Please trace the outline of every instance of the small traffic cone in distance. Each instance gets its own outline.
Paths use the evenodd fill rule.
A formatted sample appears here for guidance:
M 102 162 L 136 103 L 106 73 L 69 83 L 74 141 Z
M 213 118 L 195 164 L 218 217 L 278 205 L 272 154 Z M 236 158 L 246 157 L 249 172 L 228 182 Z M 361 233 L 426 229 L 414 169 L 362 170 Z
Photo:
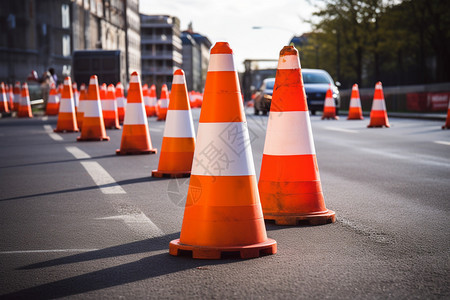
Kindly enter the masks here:
M 384 126 L 388 128 L 390 127 L 387 114 L 384 96 L 381 82 L 377 82 L 375 86 L 375 90 L 374 95 L 370 117 L 370 122 L 368 126 L 369 128 L 376 127 L 382 127 Z
M 106 97 L 102 102 L 103 116 L 104 118 L 105 128 L 114 129 L 120 129 L 121 127 L 119 124 L 119 122 L 117 110 L 117 105 L 115 93 L 115 88 L 113 84 L 109 84 L 107 88 Z
M 77 112 L 76 110 L 76 115 L 78 127 L 81 131 L 83 120 L 85 107 L 85 103 L 84 101 L 86 98 L 86 87 L 84 83 L 80 85 L 79 98 L 79 104 Z
M 119 122 L 119 124 L 122 124 L 124 120 L 125 111 L 126 101 L 124 94 L 124 90 L 123 86 L 121 82 L 118 82 L 116 85 L 115 92 L 116 90 L 116 95 L 115 93 L 117 104 L 117 111 Z
M 336 114 L 336 107 L 335 102 L 333 98 L 333 94 L 332 91 L 331 86 L 330 84 L 328 91 L 327 89 L 324 105 L 322 119 L 331 119 L 338 120 L 339 118 Z
M 361 105 L 359 92 L 358 85 L 354 84 L 352 88 L 351 97 L 349 107 L 348 117 L 347 120 L 363 120 L 362 110 Z
M 146 84 L 145 83 L 142 87 L 143 98 L 146 114 L 147 117 L 149 117 L 151 116 L 150 101 L 148 85 Z
M 157 152 L 157 149 L 152 147 L 146 114 L 143 99 L 142 89 L 139 76 L 137 72 L 133 72 L 131 75 L 128 92 L 122 135 L 121 144 L 120 149 L 116 150 L 116 155 L 145 154 L 153 154 Z
M 17 80 L 14 86 L 13 92 L 14 96 L 14 102 L 13 100 L 14 106 L 13 110 L 16 111 L 18 111 L 20 105 L 21 95 L 21 83 L 18 81 Z
M 75 82 L 73 82 L 72 85 L 73 98 L 74 102 L 75 112 L 77 112 L 79 104 L 79 96 L 80 94 L 78 90 L 77 83 Z
M 174 72 L 172 86 L 172 88 L 163 137 L 159 162 L 158 169 L 152 171 L 152 177 L 169 177 L 173 178 L 190 176 L 195 146 L 195 136 L 192 116 L 190 108 L 184 72 L 183 70 L 179 69 Z
M 57 115 L 59 111 L 59 103 L 60 101 L 57 89 L 56 88 L 54 83 L 52 83 L 50 89 L 49 95 L 46 108 L 46 115 Z
M 447 113 L 447 116 L 445 125 L 441 127 L 443 128 L 441 129 L 450 129 L 450 99 L 449 101 Z
M 9 101 L 8 99 L 9 109 L 11 112 L 14 111 L 14 88 L 12 84 L 9 84 L 8 97 Z
M 26 82 L 22 85 L 21 96 L 17 117 L 24 118 L 31 118 L 33 117 L 31 108 L 31 104 L 29 94 L 28 85 Z
M 152 84 L 149 91 L 150 103 L 150 108 L 149 110 L 150 116 L 156 116 L 157 94 L 156 96 L 156 86 L 153 84 Z
M 167 111 L 169 99 L 169 94 L 168 89 L 166 84 L 163 84 L 162 88 L 161 89 L 161 97 L 157 102 L 157 106 L 156 110 L 157 114 L 157 121 L 162 121 L 166 120 Z
M 98 84 L 98 79 L 96 75 L 92 75 L 90 79 L 87 95 L 85 100 L 82 100 L 85 102 L 84 107 L 84 114 L 82 124 L 81 135 L 77 139 L 77 141 L 109 141 L 110 138 L 106 135 L 100 99 L 100 94 Z
M 335 212 L 326 209 L 321 185 L 309 114 L 302 77 L 298 51 L 292 46 L 285 46 L 280 53 L 266 135 L 259 182 L 258 186 L 265 220 L 274 220 L 277 225 L 296 225 L 305 223 L 311 225 L 317 225 L 335 222 Z
M 263 218 L 259 199 L 250 141 L 240 90 L 237 72 L 234 64 L 232 51 L 227 42 L 217 42 L 211 51 L 205 86 L 205 97 L 199 123 L 197 141 L 181 231 L 180 238 L 170 242 L 169 253 L 176 256 L 191 251 L 193 258 L 210 259 L 220 259 L 223 254 L 239 252 L 241 258 L 253 258 L 265 254 L 274 254 L 277 250 L 276 240 L 268 239 Z
M 63 90 L 61 94 L 61 98 L 60 107 L 59 111 L 58 116 L 57 126 L 54 132 L 78 132 L 79 130 L 77 124 L 75 110 L 74 102 L 74 98 L 72 90 L 71 77 L 66 77 L 64 81 Z
M 0 112 L 2 112 L 9 113 L 8 100 L 6 89 L 4 82 L 1 82 L 0 87 Z

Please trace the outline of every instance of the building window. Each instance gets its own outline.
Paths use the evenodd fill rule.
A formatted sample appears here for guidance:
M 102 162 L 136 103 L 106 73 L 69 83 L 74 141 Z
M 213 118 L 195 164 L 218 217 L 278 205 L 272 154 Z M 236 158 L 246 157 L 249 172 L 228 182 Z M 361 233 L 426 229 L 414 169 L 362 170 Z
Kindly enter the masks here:
M 69 9 L 69 5 L 65 4 L 62 4 L 61 8 L 62 18 L 62 27 L 65 28 L 70 28 L 70 18 Z
M 68 35 L 63 35 L 62 42 L 62 55 L 65 56 L 69 56 L 71 55 L 70 42 L 70 36 Z

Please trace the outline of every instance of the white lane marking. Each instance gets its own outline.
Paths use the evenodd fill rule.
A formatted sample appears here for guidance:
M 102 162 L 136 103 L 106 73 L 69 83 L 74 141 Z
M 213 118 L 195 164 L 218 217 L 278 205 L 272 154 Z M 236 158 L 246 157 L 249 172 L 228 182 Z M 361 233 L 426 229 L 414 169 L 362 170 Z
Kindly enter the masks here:
M 42 119 L 42 121 L 47 121 L 48 120 L 48 116 L 43 116 Z
M 64 139 L 59 135 L 53 132 L 53 127 L 52 129 L 51 125 L 45 124 L 47 125 L 43 125 L 45 131 L 52 139 L 56 141 L 60 141 Z
M 137 209 L 138 210 L 134 213 L 122 215 L 107 217 L 102 218 L 98 218 L 98 220 L 122 220 L 126 225 L 135 230 L 139 232 L 145 232 L 153 237 L 163 235 L 162 230 L 155 225 L 144 213 Z
M 343 132 L 348 133 L 358 133 L 358 131 L 354 130 L 346 129 L 342 128 L 328 127 L 323 127 L 328 130 Z
M 100 249 L 50 249 L 48 250 L 31 250 L 11 251 L 0 251 L 0 254 L 19 254 L 38 253 L 58 253 L 77 252 L 87 252 L 96 251 Z
M 93 180 L 99 187 L 101 191 L 105 194 L 126 194 L 125 190 L 119 185 L 115 181 L 109 173 L 98 163 L 94 161 L 81 161 L 82 166 L 84 167 L 89 174 Z
M 70 153 L 77 159 L 88 159 L 92 157 L 90 156 L 86 153 L 80 149 L 76 147 L 72 146 L 68 146 L 67 148 L 66 146 L 66 150 Z
M 442 141 L 433 141 L 437 144 L 447 145 L 450 146 L 450 142 Z

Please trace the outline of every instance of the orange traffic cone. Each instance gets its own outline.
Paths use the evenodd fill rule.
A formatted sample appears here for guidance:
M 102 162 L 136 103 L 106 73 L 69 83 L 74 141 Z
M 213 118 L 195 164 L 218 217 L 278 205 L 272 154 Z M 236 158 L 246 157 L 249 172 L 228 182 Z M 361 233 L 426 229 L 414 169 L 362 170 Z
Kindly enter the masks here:
M 58 117 L 57 126 L 54 132 L 78 132 L 79 130 L 77 124 L 74 103 L 74 99 L 72 91 L 71 81 L 71 77 L 66 77 L 64 81 L 63 92 L 62 90 L 60 106 Z
M 8 95 L 8 99 L 9 99 L 8 101 L 9 109 L 11 112 L 14 111 L 14 89 L 12 84 L 9 84 Z
M 375 88 L 374 96 L 370 116 L 370 122 L 368 126 L 369 128 L 374 127 L 382 127 L 384 126 L 388 128 L 390 127 L 387 114 L 384 96 L 381 82 L 377 82 Z
M 352 88 L 350 103 L 349 107 L 349 111 L 347 120 L 360 120 L 364 119 L 362 113 L 362 111 L 360 99 L 358 85 L 354 84 Z
M 126 100 L 124 96 L 124 90 L 123 86 L 121 82 L 120 82 L 116 84 L 115 92 L 116 91 L 117 108 L 117 112 L 120 125 L 121 123 L 122 125 L 124 120 L 125 110 Z
M 150 116 L 156 116 L 156 109 L 157 101 L 156 90 L 156 86 L 153 84 L 150 88 L 149 92 L 150 102 L 150 108 L 149 110 Z
M 79 98 L 80 94 L 78 90 L 77 83 L 75 82 L 74 81 L 72 85 L 73 97 L 74 102 L 75 114 L 78 110 L 79 102 Z
M 333 98 L 333 94 L 331 89 L 331 85 L 330 85 L 326 93 L 325 101 L 323 111 L 322 120 L 325 119 L 331 119 L 338 120 L 339 118 L 340 117 L 336 116 L 336 107 L 335 102 Z
M 167 111 L 169 99 L 168 93 L 169 95 L 168 89 L 166 84 L 163 84 L 162 88 L 161 89 L 161 97 L 157 102 L 156 110 L 157 116 L 157 121 L 161 121 L 166 120 Z
M 85 102 L 84 107 L 84 114 L 82 123 L 81 136 L 77 137 L 77 141 L 109 141 L 109 137 L 106 134 L 100 100 L 100 96 L 97 76 L 93 75 L 90 79 L 87 95 L 85 100 L 82 100 Z
M 450 129 L 450 99 L 449 101 L 447 113 L 447 116 L 445 125 L 441 127 L 443 128 L 441 129 Z
M 113 84 L 109 84 L 111 85 L 108 85 L 106 94 L 105 99 L 102 100 L 102 108 L 105 126 L 105 128 L 114 129 L 120 129 L 121 127 L 119 124 L 119 122 L 117 110 L 117 105 L 115 93 L 115 89 Z
M 9 113 L 8 100 L 8 99 L 4 82 L 1 82 L 0 87 L 0 112 L 2 112 Z
M 78 110 L 76 112 L 77 123 L 80 130 L 82 129 L 82 125 L 83 121 L 85 107 L 86 91 L 86 87 L 84 83 L 80 85 L 79 100 Z
M 127 99 L 123 128 L 121 144 L 120 149 L 115 151 L 117 155 L 139 154 L 153 154 L 157 152 L 157 149 L 152 147 L 148 126 L 148 123 L 144 107 L 142 90 L 139 76 L 137 72 L 133 72 L 131 75 Z
M 57 115 L 59 110 L 59 105 L 60 99 L 58 95 L 58 92 L 55 86 L 56 85 L 52 83 L 51 85 L 51 89 L 50 90 L 47 104 L 46 109 L 46 115 Z
M 142 87 L 143 98 L 146 114 L 147 117 L 149 117 L 151 116 L 150 111 L 150 101 L 148 85 L 146 84 L 145 83 Z
M 259 188 L 262 206 L 265 220 L 274 220 L 277 225 L 295 225 L 304 223 L 315 225 L 330 223 L 335 221 L 335 213 L 325 207 L 319 174 L 308 108 L 302 79 L 300 63 L 297 50 L 292 46 L 286 46 L 281 50 L 279 60 L 267 129 L 259 182 Z
M 30 99 L 29 95 L 28 86 L 26 82 L 22 85 L 21 97 L 19 105 L 17 117 L 26 117 L 31 118 L 33 117 L 31 107 Z
M 14 98 L 13 102 L 14 106 L 13 110 L 16 111 L 18 111 L 20 105 L 21 95 L 21 83 L 18 81 L 16 81 L 15 85 L 13 90 Z
M 152 177 L 169 177 L 173 178 L 190 176 L 195 146 L 195 139 L 193 121 L 189 103 L 185 78 L 183 70 L 179 69 L 174 72 L 173 78 L 171 98 L 169 103 L 159 162 L 158 169 L 152 171 Z
M 193 258 L 218 259 L 224 254 L 238 252 L 241 258 L 251 258 L 266 254 L 274 254 L 277 250 L 276 241 L 267 238 L 258 192 L 249 135 L 240 90 L 237 72 L 233 60 L 232 51 L 227 42 L 218 42 L 211 50 L 209 65 L 205 86 L 205 98 L 201 112 L 196 145 L 180 238 L 170 242 L 169 251 L 170 255 L 178 255 L 191 250 Z

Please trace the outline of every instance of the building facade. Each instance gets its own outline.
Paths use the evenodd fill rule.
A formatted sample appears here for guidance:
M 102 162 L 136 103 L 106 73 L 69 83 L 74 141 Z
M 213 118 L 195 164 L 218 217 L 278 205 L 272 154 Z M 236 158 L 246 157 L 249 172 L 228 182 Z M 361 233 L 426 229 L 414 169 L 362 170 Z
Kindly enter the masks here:
M 167 84 L 170 88 L 172 81 L 174 71 L 179 68 L 182 68 L 182 44 L 180 36 L 180 20 L 176 17 L 165 15 L 148 15 L 140 14 L 141 26 L 141 53 L 142 83 L 155 84 L 157 88 L 157 92 L 159 95 L 162 84 Z
M 8 82 L 24 81 L 31 70 L 36 70 L 39 76 L 50 68 L 54 68 L 58 76 L 62 77 L 71 75 L 72 52 L 76 50 L 94 49 L 115 50 L 120 50 L 126 55 L 123 64 L 127 71 L 127 77 L 133 71 L 140 71 L 140 44 L 139 33 L 140 27 L 138 14 L 139 0 L 15 0 L 2 2 L 2 8 L 0 12 L 0 23 L 6 25 L 6 30 L 0 30 L 0 80 Z

